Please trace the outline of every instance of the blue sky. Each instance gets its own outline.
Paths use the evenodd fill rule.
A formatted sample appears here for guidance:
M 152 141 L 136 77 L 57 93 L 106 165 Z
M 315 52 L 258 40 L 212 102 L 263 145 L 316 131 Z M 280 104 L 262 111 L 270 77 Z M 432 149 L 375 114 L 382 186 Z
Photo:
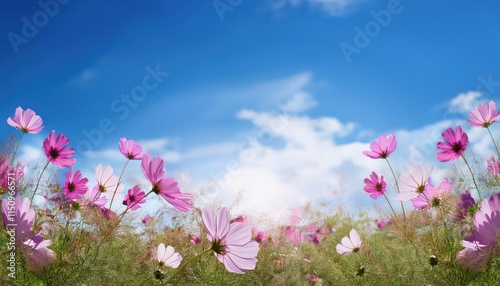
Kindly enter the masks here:
M 99 163 L 112 165 L 118 173 L 123 163 L 116 153 L 118 138 L 125 137 L 142 142 L 154 155 L 163 157 L 171 174 L 192 172 L 199 187 L 216 182 L 210 195 L 221 199 L 242 196 L 242 211 L 285 209 L 300 205 L 310 199 L 327 198 L 336 190 L 344 189 L 347 203 L 362 195 L 362 178 L 385 166 L 359 155 L 379 135 L 393 132 L 398 136 L 401 167 L 409 160 L 411 152 L 421 152 L 417 160 L 429 159 L 436 165 L 434 151 L 427 147 L 437 142 L 442 131 L 453 124 L 462 124 L 468 110 L 478 103 L 498 99 L 500 84 L 499 1 L 409 1 L 340 0 L 198 1 L 92 1 L 45 0 L 29 3 L 0 0 L 0 63 L 1 113 L 6 118 L 12 115 L 16 107 L 31 108 L 41 115 L 46 127 L 40 134 L 24 138 L 22 153 L 27 158 L 36 157 L 42 141 L 52 129 L 66 134 L 80 153 L 77 167 L 89 173 Z M 490 146 L 479 129 L 471 136 L 485 157 Z M 8 135 L 13 130 L 6 123 L 0 127 L 1 134 Z M 271 123 L 283 118 L 281 128 L 273 131 Z M 348 55 L 340 48 L 348 45 L 357 51 Z M 251 159 L 245 160 L 243 151 L 256 150 Z M 238 169 L 238 174 L 228 174 L 228 165 Z M 281 201 L 278 206 L 263 201 L 268 194 L 271 202 Z M 361 200 L 360 206 L 371 205 L 371 201 Z M 99 130 L 101 124 L 108 124 L 108 130 Z M 128 98 L 134 92 L 139 99 Z

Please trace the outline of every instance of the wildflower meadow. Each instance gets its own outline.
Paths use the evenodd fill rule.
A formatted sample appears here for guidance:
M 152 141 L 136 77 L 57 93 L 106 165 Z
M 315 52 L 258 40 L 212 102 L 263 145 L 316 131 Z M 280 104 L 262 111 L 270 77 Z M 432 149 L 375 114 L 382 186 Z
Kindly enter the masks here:
M 492 134 L 490 126 L 500 120 L 500 113 L 494 101 L 479 104 L 463 123 L 478 129 L 493 141 L 495 156 L 482 159 L 470 149 L 468 136 L 459 124 L 442 131 L 442 139 L 435 143 L 435 158 L 450 170 L 442 181 L 431 181 L 432 168 L 426 163 L 408 165 L 406 170 L 395 169 L 391 164 L 391 154 L 398 151 L 397 137 L 392 134 L 382 134 L 371 143 L 369 150 L 363 152 L 367 160 L 384 160 L 387 164 L 386 171 L 375 170 L 366 176 L 363 187 L 356 196 L 369 196 L 382 210 L 376 218 L 368 212 L 353 214 L 343 205 L 321 209 L 306 205 L 299 211 L 291 210 L 289 222 L 281 225 L 254 224 L 249 214 L 234 213 L 229 202 L 221 202 L 216 206 L 202 204 L 202 192 L 192 189 L 166 170 L 165 161 L 129 138 L 121 138 L 115 145 L 122 155 L 123 169 L 115 170 L 104 161 L 91 170 L 78 170 L 73 167 L 77 161 L 71 139 L 56 130 L 51 130 L 41 146 L 44 156 L 37 164 L 20 160 L 17 155 L 24 138 L 44 130 L 43 116 L 28 108 L 19 107 L 6 117 L 6 123 L 14 128 L 12 135 L 5 135 L 0 153 L 0 185 L 3 230 L 0 239 L 3 266 L 0 271 L 0 285 L 500 285 L 500 156 L 498 134 Z M 142 174 L 132 174 L 126 168 L 133 164 L 140 167 Z M 139 175 L 148 183 L 134 182 L 131 175 Z

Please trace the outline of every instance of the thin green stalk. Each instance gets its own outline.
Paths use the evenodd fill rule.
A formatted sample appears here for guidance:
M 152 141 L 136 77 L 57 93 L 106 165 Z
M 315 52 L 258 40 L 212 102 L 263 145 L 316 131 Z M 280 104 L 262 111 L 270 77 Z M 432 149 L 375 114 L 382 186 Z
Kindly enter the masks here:
M 490 127 L 486 127 L 486 129 L 487 129 L 494 144 L 499 160 L 500 158 L 500 153 L 498 147 L 494 138 L 489 128 Z
M 118 182 L 115 189 L 113 193 L 113 195 L 111 200 L 109 209 L 111 209 L 112 204 L 116 193 L 121 182 L 121 179 L 123 175 L 128 163 L 131 160 L 129 159 L 128 158 L 123 168 L 119 177 Z
M 396 213 L 388 199 L 386 195 L 385 196 L 385 192 L 383 195 L 388 203 L 396 219 L 397 216 Z
M 400 189 L 394 172 L 390 163 L 386 157 L 385 159 L 390 169 L 394 179 L 396 186 L 398 194 L 399 192 L 400 194 Z M 403 216 L 406 221 L 406 218 L 404 206 L 402 201 L 400 201 L 401 207 L 403 212 Z M 392 206 L 391 207 L 392 209 Z M 393 211 L 394 213 L 394 210 Z
M 37 183 L 34 190 L 30 200 L 30 205 L 32 205 L 34 197 L 39 186 L 39 184 L 44 172 L 48 166 L 50 162 L 50 160 L 48 160 L 43 169 L 42 170 L 42 171 L 37 181 Z
M 187 265 L 191 263 L 199 257 L 204 254 L 213 250 L 210 248 L 205 250 L 199 254 L 193 257 L 189 260 L 180 266 L 175 273 L 166 280 L 166 283 L 168 283 L 178 275 Z
M 464 156 L 463 157 L 463 153 L 461 156 L 466 164 L 471 174 L 473 181 L 474 184 L 480 200 L 482 200 L 482 198 L 477 184 L 472 170 L 468 162 Z

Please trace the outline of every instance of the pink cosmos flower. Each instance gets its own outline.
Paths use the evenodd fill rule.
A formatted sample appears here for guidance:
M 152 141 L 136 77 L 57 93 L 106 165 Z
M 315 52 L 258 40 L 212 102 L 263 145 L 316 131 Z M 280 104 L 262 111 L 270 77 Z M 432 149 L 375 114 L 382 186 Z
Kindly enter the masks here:
M 52 244 L 50 240 L 43 240 L 40 235 L 34 235 L 33 224 L 35 220 L 35 212 L 30 205 L 30 201 L 27 197 L 23 200 L 17 193 L 14 198 L 14 204 L 9 204 L 10 200 L 2 200 L 2 218 L 4 225 L 8 232 L 15 231 L 15 240 L 21 244 L 20 250 L 26 262 L 27 268 L 37 273 L 41 273 L 41 270 L 55 261 L 55 253 L 47 247 Z
M 104 169 L 103 171 L 102 166 L 102 164 L 98 164 L 96 168 L 96 171 L 95 176 L 98 186 L 99 190 L 101 193 L 105 193 L 114 192 L 116 188 L 119 183 L 119 178 L 117 175 L 113 175 L 113 171 L 112 167 L 108 165 Z
M 34 111 L 28 108 L 25 112 L 21 107 L 17 107 L 14 118 L 10 117 L 7 119 L 7 123 L 11 126 L 18 129 L 23 133 L 29 133 L 34 134 L 39 132 L 45 127 L 42 126 L 43 122 L 40 116 L 36 115 Z
M 500 160 L 497 161 L 493 156 L 487 162 L 487 171 L 493 175 L 495 177 L 497 177 L 500 173 Z
M 52 250 L 47 247 L 51 245 L 51 240 L 43 240 L 42 236 L 37 235 L 31 239 L 24 242 L 21 246 L 21 251 L 24 255 L 27 268 L 36 273 L 40 274 L 43 269 L 53 263 L 56 259 L 56 255 Z
M 124 137 L 120 139 L 119 144 L 119 149 L 122 154 L 127 158 L 130 160 L 142 160 L 143 156 L 142 151 L 142 147 L 139 145 L 133 140 L 128 140 Z
M 388 137 L 382 136 L 379 137 L 378 141 L 375 141 L 371 142 L 370 147 L 371 150 L 361 152 L 365 155 L 373 159 L 385 159 L 389 157 L 391 153 L 395 150 L 397 146 L 397 142 L 396 137 L 392 134 L 391 133 Z
M 93 206 L 101 208 L 105 206 L 108 200 L 105 196 L 101 196 L 101 193 L 98 186 L 95 186 L 92 188 L 89 187 L 89 189 L 85 194 L 83 199 L 86 203 L 86 205 L 91 206 Z
M 500 119 L 500 111 L 496 111 L 496 103 L 493 101 L 491 101 L 486 105 L 482 103 L 477 106 L 475 110 L 472 110 L 469 114 L 469 119 L 466 121 L 472 126 L 488 128 L 491 124 Z
M 436 156 L 440 162 L 447 162 L 452 161 L 460 157 L 466 149 L 468 142 L 468 138 L 467 134 L 463 131 L 461 127 L 457 125 L 454 132 L 453 128 L 449 128 L 442 133 L 442 136 L 445 141 L 438 142 L 437 147 L 439 151 Z
M 425 163 L 422 169 L 419 164 L 414 163 L 410 165 L 409 172 L 402 174 L 399 179 L 400 183 L 400 192 L 397 197 L 398 200 L 403 201 L 407 201 L 412 199 L 416 197 L 421 193 L 423 193 L 430 177 L 431 172 L 428 167 L 428 163 Z
M 136 185 L 131 189 L 129 189 L 127 194 L 124 199 L 123 202 L 124 205 L 129 206 L 131 211 L 134 211 L 140 208 L 142 203 L 143 205 L 146 201 L 145 196 L 145 192 L 141 191 L 140 187 Z
M 23 199 L 17 194 L 16 194 L 13 201 L 6 199 L 2 200 L 2 217 L 3 225 L 9 232 L 14 226 L 15 230 L 15 237 L 17 241 L 21 243 L 27 240 L 32 238 L 34 234 L 32 227 L 33 223 L 35 219 L 35 211 L 30 206 L 30 201 L 28 197 Z
M 285 239 L 295 245 L 299 244 L 301 241 L 301 234 L 299 230 L 294 226 L 286 226 L 284 227 L 283 228 L 283 232 L 285 236 Z
M 380 196 L 384 194 L 386 191 L 386 183 L 382 175 L 379 179 L 379 176 L 374 172 L 373 171 L 369 178 L 365 178 L 364 181 L 365 185 L 364 187 L 364 191 L 369 194 L 371 198 L 376 199 Z
M 157 157 L 150 159 L 149 153 L 144 155 L 142 160 L 141 167 L 145 176 L 152 185 L 152 191 L 158 195 L 162 196 L 166 200 L 178 210 L 184 212 L 190 211 L 192 207 L 191 203 L 192 195 L 187 193 L 181 193 L 179 188 L 178 183 L 175 179 L 166 177 L 166 172 L 164 168 L 164 162 L 161 158 Z
M 376 220 L 377 226 L 378 229 L 382 229 L 391 224 L 392 224 L 392 221 L 391 220 L 387 221 L 387 220 L 382 219 L 380 220 Z
M 152 217 L 149 215 L 147 215 L 141 220 L 143 224 L 147 224 L 147 223 Z
M 455 221 L 459 221 L 464 219 L 468 216 L 470 215 L 474 215 L 474 210 L 472 209 L 476 204 L 476 203 L 469 190 L 466 190 L 464 194 L 461 194 L 460 199 L 457 206 L 457 210 L 455 214 L 451 216 L 454 220 Z
M 164 243 L 160 243 L 156 251 L 156 258 L 159 263 L 159 266 L 167 266 L 173 268 L 177 268 L 180 264 L 182 261 L 182 257 L 178 252 L 177 254 L 172 246 L 167 246 L 166 249 Z
M 355 229 L 352 229 L 349 234 L 349 237 L 345 237 L 341 240 L 341 244 L 338 244 L 336 247 L 337 252 L 342 255 L 346 255 L 355 252 L 359 251 L 362 245 L 362 242 L 358 233 Z
M 231 220 L 231 224 L 233 222 L 247 222 L 247 219 L 242 215 L 240 215 L 235 218 Z
M 490 255 L 500 255 L 500 242 L 498 239 L 500 236 L 500 193 L 495 193 L 489 199 L 485 199 L 482 201 L 480 210 L 475 213 L 474 218 L 474 224 L 475 228 L 470 236 L 467 237 L 460 243 L 466 248 L 459 252 L 456 259 L 465 266 L 471 268 L 476 271 L 478 271 L 484 268 Z
M 87 184 L 89 179 L 83 178 L 81 173 L 78 169 L 74 174 L 72 167 L 65 175 L 66 179 L 63 189 L 66 199 L 71 200 L 76 200 L 81 198 L 87 192 L 88 188 Z
M 251 239 L 251 229 L 246 223 L 240 222 L 235 222 L 230 224 L 227 213 L 226 208 L 221 208 L 216 215 L 208 208 L 202 209 L 202 217 L 207 239 L 212 242 L 212 247 L 218 260 L 223 263 L 227 271 L 238 274 L 242 274 L 246 271 L 255 269 L 259 247 L 258 243 Z
M 451 193 L 452 186 L 448 179 L 444 179 L 441 183 L 437 188 L 430 183 L 427 184 L 423 193 L 420 193 L 417 197 L 412 199 L 412 203 L 415 208 L 419 210 L 423 210 L 430 207 L 435 207 L 440 206 L 443 198 L 444 197 Z
M 51 163 L 60 167 L 70 167 L 76 163 L 76 158 L 71 158 L 74 154 L 74 148 L 66 148 L 69 143 L 68 139 L 64 134 L 59 134 L 56 138 L 54 129 L 49 135 L 43 142 L 43 149 L 45 154 Z
M 197 245 L 201 243 L 201 236 L 199 235 L 194 235 L 196 236 L 191 236 L 190 238 L 190 242 L 193 244 Z
M 268 236 L 266 233 L 256 228 L 254 228 L 253 231 L 252 230 L 254 240 L 259 243 L 267 240 Z

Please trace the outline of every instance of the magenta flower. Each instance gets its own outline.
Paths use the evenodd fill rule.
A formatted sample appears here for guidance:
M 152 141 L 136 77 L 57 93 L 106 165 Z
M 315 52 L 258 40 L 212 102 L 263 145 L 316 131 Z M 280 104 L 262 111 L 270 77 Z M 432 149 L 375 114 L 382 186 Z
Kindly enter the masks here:
M 45 127 L 42 126 L 43 122 L 40 116 L 36 115 L 34 111 L 28 108 L 25 112 L 21 107 L 17 107 L 14 118 L 10 117 L 7 119 L 7 123 L 11 126 L 18 129 L 23 133 L 30 133 L 34 134 L 39 132 Z
M 182 261 L 182 257 L 178 252 L 177 254 L 172 246 L 167 246 L 165 249 L 165 245 L 163 243 L 159 243 L 161 244 L 157 247 L 156 254 L 156 258 L 159 263 L 159 266 L 167 266 L 173 268 L 177 268 L 180 264 Z
M 152 218 L 149 214 L 147 215 L 141 220 L 143 224 L 147 224 L 147 222 Z
M 461 127 L 457 125 L 454 132 L 453 128 L 449 128 L 442 133 L 442 136 L 445 141 L 438 142 L 437 147 L 439 149 L 439 153 L 436 155 L 437 159 L 441 162 L 447 162 L 452 161 L 460 157 L 466 149 L 468 142 L 468 138 L 467 134 L 463 131 Z
M 141 191 L 140 187 L 136 185 L 131 189 L 129 189 L 127 194 L 124 199 L 123 202 L 124 205 L 129 206 L 131 211 L 134 211 L 140 208 L 142 203 L 143 205 L 146 201 L 145 196 L 145 192 Z
M 197 245 L 201 243 L 201 236 L 199 235 L 195 235 L 197 236 L 191 236 L 190 238 L 190 242 L 193 244 Z
M 396 137 L 392 134 L 391 133 L 388 137 L 382 136 L 379 137 L 378 141 L 375 141 L 371 142 L 370 147 L 371 150 L 361 152 L 365 155 L 373 159 L 385 159 L 389 157 L 391 153 L 395 150 L 397 146 L 397 142 Z
M 191 203 L 192 195 L 187 193 L 181 193 L 179 188 L 178 183 L 175 179 L 166 177 L 166 172 L 164 168 L 164 162 L 160 157 L 156 157 L 151 160 L 149 154 L 144 154 L 141 165 L 144 175 L 152 185 L 152 191 L 158 195 L 162 196 L 166 200 L 178 210 L 184 212 L 190 211 L 192 207 Z
M 461 194 L 460 199 L 460 200 L 457 205 L 457 210 L 455 214 L 451 216 L 455 221 L 459 221 L 464 219 L 468 216 L 470 215 L 474 215 L 475 211 L 474 210 L 474 206 L 476 206 L 476 203 L 474 199 L 471 195 L 469 190 L 466 190 L 464 194 Z
M 444 179 L 441 183 L 437 188 L 430 183 L 427 184 L 423 193 L 420 193 L 417 197 L 412 199 L 412 203 L 415 208 L 419 210 L 423 210 L 430 207 L 435 207 L 440 206 L 443 199 L 446 196 L 451 193 L 452 186 L 448 179 Z
M 76 158 L 71 158 L 74 154 L 74 148 L 66 148 L 69 143 L 68 138 L 62 134 L 59 134 L 57 138 L 56 138 L 54 129 L 49 135 L 43 142 L 43 149 L 47 157 L 51 163 L 60 167 L 70 167 L 76 163 Z
M 378 229 L 382 229 L 391 224 L 392 224 L 392 221 L 391 220 L 387 221 L 383 219 L 379 220 L 376 220 L 377 226 Z
M 475 110 L 472 110 L 469 114 L 469 119 L 466 121 L 472 126 L 488 128 L 493 122 L 500 120 L 500 111 L 496 111 L 496 103 L 493 101 L 491 101 L 486 105 L 482 103 L 477 106 Z
M 386 183 L 383 178 L 383 176 L 380 177 L 374 172 L 373 171 L 369 178 L 365 178 L 364 181 L 365 185 L 364 187 L 364 191 L 369 194 L 371 198 L 376 199 L 380 196 L 385 194 L 386 190 Z
M 18 190 L 21 186 L 21 181 L 24 177 L 24 173 L 22 164 L 18 161 L 17 166 L 9 166 L 8 159 L 4 159 L 0 161 L 0 194 L 6 193 L 10 188 L 14 187 L 15 190 Z M 12 181 L 16 182 L 12 185 Z
M 218 260 L 223 263 L 227 271 L 238 274 L 242 274 L 246 271 L 255 269 L 259 247 L 258 243 L 250 239 L 252 235 L 251 229 L 246 223 L 240 222 L 235 222 L 230 224 L 227 213 L 226 208 L 221 208 L 216 215 L 208 208 L 202 209 L 202 217 L 207 239 L 212 242 L 212 247 Z
M 349 234 L 349 237 L 345 237 L 341 240 L 341 244 L 338 244 L 336 247 L 337 252 L 342 255 L 346 255 L 351 253 L 354 252 L 358 252 L 360 249 L 362 245 L 362 241 L 358 233 L 355 229 L 352 229 Z
M 426 162 L 422 168 L 417 164 L 415 163 L 410 165 L 409 172 L 402 174 L 399 179 L 400 183 L 400 192 L 396 198 L 401 201 L 405 201 L 410 200 L 416 197 L 421 193 L 423 193 L 430 177 L 431 172 L 428 167 Z
M 133 140 L 128 140 L 124 137 L 120 139 L 119 144 L 119 149 L 122 154 L 127 158 L 130 160 L 142 160 L 143 156 L 142 151 L 142 147 L 139 145 Z
M 83 178 L 81 173 L 78 169 L 74 174 L 72 167 L 65 175 L 66 179 L 63 189 L 66 199 L 71 200 L 76 200 L 81 198 L 87 192 L 88 188 L 87 184 L 89 179 Z

